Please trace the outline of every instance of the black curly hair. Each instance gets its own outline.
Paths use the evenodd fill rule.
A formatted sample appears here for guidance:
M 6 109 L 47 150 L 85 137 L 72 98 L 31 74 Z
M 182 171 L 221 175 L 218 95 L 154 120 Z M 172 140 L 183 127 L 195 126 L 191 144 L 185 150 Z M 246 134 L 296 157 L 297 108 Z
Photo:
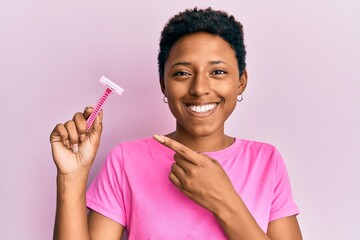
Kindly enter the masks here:
M 162 30 L 160 41 L 160 47 L 158 57 L 158 65 L 160 81 L 163 81 L 164 77 L 164 67 L 171 48 L 180 38 L 188 34 L 199 32 L 205 32 L 219 36 L 229 43 L 234 50 L 236 54 L 240 75 L 242 74 L 245 69 L 246 65 L 245 59 L 246 53 L 244 42 L 243 25 L 239 22 L 231 15 L 229 16 L 226 12 L 214 10 L 210 7 L 206 9 L 187 9 L 184 11 L 179 13 L 170 19 Z

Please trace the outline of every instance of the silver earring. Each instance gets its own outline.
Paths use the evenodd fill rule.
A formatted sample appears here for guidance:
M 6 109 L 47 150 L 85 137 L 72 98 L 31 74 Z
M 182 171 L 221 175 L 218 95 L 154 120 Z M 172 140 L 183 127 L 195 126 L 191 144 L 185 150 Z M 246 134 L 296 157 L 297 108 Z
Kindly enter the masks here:
M 166 95 L 164 95 L 163 100 L 164 103 L 168 103 L 168 99 L 167 99 Z
M 243 95 L 241 93 L 239 96 L 238 94 L 237 101 L 238 102 L 242 102 L 243 98 Z M 240 100 L 239 98 L 240 95 Z

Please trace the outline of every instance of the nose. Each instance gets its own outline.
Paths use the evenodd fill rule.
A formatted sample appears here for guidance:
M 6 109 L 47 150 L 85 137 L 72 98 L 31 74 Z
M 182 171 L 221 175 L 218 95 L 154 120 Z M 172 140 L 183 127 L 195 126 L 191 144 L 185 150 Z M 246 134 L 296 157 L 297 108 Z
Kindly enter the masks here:
M 190 91 L 190 95 L 196 96 L 200 96 L 209 94 L 211 91 L 210 79 L 206 76 L 201 74 L 196 74 L 192 80 Z

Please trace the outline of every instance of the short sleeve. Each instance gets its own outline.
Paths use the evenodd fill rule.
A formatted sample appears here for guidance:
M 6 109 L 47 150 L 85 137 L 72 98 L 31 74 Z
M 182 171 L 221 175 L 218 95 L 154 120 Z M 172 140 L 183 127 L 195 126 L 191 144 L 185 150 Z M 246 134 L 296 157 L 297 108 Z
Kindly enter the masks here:
M 274 175 L 275 173 L 274 180 L 275 181 L 274 190 L 273 200 L 272 202 L 269 222 L 285 217 L 299 214 L 298 208 L 294 201 L 292 193 L 291 186 L 287 170 L 284 162 L 279 152 L 275 149 L 274 156 Z
M 106 160 L 103 164 L 99 172 L 91 184 L 86 194 L 86 203 L 87 207 L 103 215 L 124 226 L 126 226 L 126 214 L 124 204 L 124 200 L 122 188 L 124 176 L 123 175 L 123 170 L 121 162 L 122 154 L 121 148 L 120 146 L 111 151 Z

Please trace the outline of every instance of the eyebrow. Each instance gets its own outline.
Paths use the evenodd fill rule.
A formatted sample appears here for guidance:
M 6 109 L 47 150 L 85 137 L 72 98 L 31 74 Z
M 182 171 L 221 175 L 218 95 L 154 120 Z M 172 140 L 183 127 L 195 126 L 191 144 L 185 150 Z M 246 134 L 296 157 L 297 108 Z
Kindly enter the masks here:
M 180 65 L 187 66 L 191 65 L 191 62 L 181 61 L 182 62 L 177 62 L 171 65 L 171 67 L 177 66 Z M 227 63 L 220 60 L 212 60 L 207 62 L 211 65 L 220 64 L 224 64 L 228 65 Z
M 207 62 L 212 65 L 217 64 L 223 63 L 226 64 L 225 62 L 218 60 L 215 60 Z
M 228 65 L 228 64 L 220 60 L 215 60 L 207 62 L 212 65 L 217 64 L 224 64 Z
M 171 65 L 171 68 L 175 66 L 182 65 L 188 66 L 191 65 L 191 62 L 181 61 L 182 62 L 177 62 Z

